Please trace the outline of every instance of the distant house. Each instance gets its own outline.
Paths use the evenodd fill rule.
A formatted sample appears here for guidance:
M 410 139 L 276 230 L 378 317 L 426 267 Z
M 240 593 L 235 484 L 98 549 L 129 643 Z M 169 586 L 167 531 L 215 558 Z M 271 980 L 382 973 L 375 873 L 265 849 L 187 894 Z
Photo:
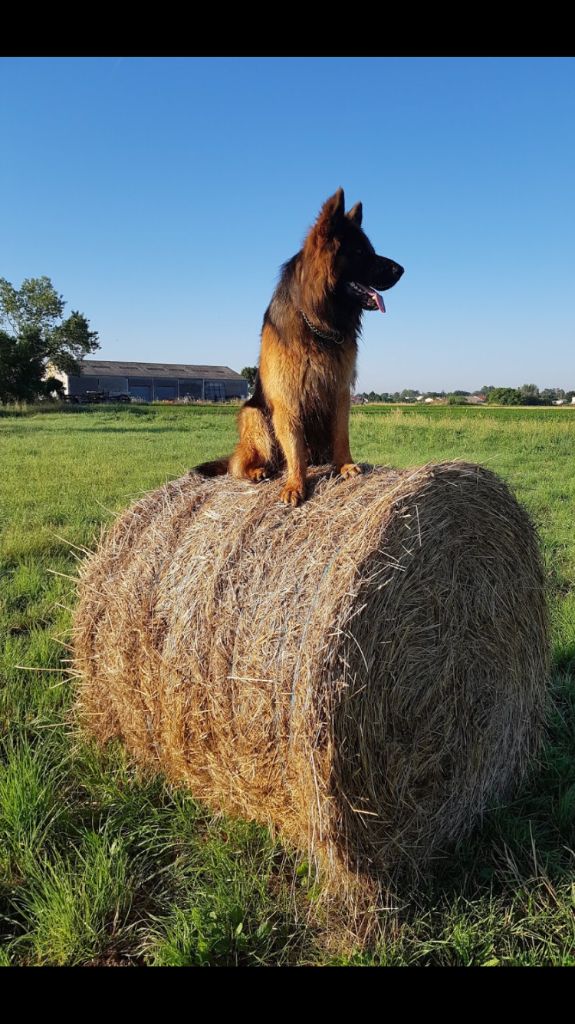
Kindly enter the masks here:
M 84 359 L 81 363 L 79 374 L 67 374 L 50 369 L 50 374 L 62 380 L 67 396 L 80 398 L 87 392 L 104 392 L 110 395 L 127 395 L 145 401 L 175 400 L 188 398 L 193 400 L 222 401 L 234 398 L 245 399 L 248 395 L 248 380 L 226 366 L 113 361 Z
M 476 395 L 471 395 L 467 397 L 467 404 L 484 404 L 486 401 L 486 396 L 483 394 L 474 394 Z

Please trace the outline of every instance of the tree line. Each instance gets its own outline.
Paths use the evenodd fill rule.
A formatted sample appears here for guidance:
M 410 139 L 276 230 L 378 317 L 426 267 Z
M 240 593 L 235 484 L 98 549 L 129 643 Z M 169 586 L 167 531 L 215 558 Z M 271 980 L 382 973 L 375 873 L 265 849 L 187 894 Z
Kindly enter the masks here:
M 406 388 L 401 391 L 377 393 L 374 391 L 357 393 L 355 398 L 371 403 L 389 403 L 414 402 L 428 398 L 444 400 L 449 404 L 467 404 L 470 398 L 485 399 L 487 403 L 506 405 L 550 405 L 559 400 L 570 402 L 575 395 L 575 390 L 566 391 L 560 388 L 548 388 L 541 390 L 534 384 L 525 384 L 517 388 L 485 386 L 472 392 L 464 390 L 444 391 L 422 391 Z M 257 372 L 257 367 L 244 367 L 240 372 L 249 382 L 250 390 L 254 389 Z
M 408 389 L 391 393 L 385 392 L 379 394 L 373 391 L 359 393 L 356 397 L 368 402 L 394 403 L 399 402 L 413 402 L 425 398 L 440 399 L 452 405 L 469 404 L 469 399 L 485 399 L 486 403 L 501 405 L 551 405 L 559 400 L 570 403 L 575 394 L 575 390 L 565 390 L 561 388 L 547 388 L 540 390 L 535 384 L 525 384 L 517 388 L 486 386 L 475 391 L 456 390 L 451 392 L 441 391 L 432 391 L 422 392 L 415 389 Z

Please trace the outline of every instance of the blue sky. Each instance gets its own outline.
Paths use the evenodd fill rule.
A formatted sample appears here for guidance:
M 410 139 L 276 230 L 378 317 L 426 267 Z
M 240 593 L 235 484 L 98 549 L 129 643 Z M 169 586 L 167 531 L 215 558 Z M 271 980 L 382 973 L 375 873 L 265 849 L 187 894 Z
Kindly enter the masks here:
M 386 297 L 387 314 L 366 313 L 359 357 L 359 390 L 478 388 L 484 384 L 575 388 L 575 60 L 570 58 L 142 58 L 4 58 L 0 60 L 0 274 L 18 287 L 24 277 L 49 276 L 69 305 L 84 312 L 100 336 L 100 358 L 228 364 L 237 370 L 257 362 L 261 322 L 283 262 L 297 251 L 323 200 L 342 185 L 349 205 L 362 199 L 365 229 L 377 251 L 405 265 L 405 276 Z

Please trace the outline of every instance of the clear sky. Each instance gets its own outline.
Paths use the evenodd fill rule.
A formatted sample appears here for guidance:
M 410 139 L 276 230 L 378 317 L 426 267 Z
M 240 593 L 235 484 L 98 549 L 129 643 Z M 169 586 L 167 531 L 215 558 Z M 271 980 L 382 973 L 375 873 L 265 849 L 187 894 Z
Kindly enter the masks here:
M 377 251 L 405 265 L 405 276 L 386 296 L 387 314 L 366 313 L 359 357 L 359 390 L 478 388 L 485 384 L 575 388 L 575 60 L 570 58 L 247 58 L 82 58 L 0 58 L 0 274 L 18 287 L 25 277 L 49 276 L 71 309 L 83 311 L 101 337 L 98 358 L 226 364 L 237 370 L 257 362 L 261 323 L 282 263 L 297 251 L 324 199 L 342 185 L 349 205 L 364 201 L 364 227 Z

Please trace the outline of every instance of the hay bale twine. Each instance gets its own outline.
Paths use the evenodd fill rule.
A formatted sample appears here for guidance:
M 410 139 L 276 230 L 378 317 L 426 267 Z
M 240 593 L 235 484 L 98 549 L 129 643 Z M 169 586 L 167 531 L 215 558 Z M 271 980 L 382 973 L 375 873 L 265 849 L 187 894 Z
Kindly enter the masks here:
M 120 516 L 82 568 L 75 625 L 75 664 L 80 673 L 79 706 L 83 722 L 100 741 L 120 736 L 137 762 L 158 769 L 212 807 L 266 823 L 315 858 L 331 880 L 389 878 L 406 863 L 423 866 L 439 848 L 468 832 L 488 803 L 503 798 L 520 778 L 542 735 L 548 667 L 548 643 L 543 574 L 534 530 L 528 516 L 499 477 L 477 465 L 455 462 L 402 471 L 365 467 L 363 476 L 341 482 L 322 469 L 312 471 L 309 500 L 296 511 L 278 503 L 281 480 L 257 486 L 227 478 L 207 480 L 193 472 L 145 496 Z

